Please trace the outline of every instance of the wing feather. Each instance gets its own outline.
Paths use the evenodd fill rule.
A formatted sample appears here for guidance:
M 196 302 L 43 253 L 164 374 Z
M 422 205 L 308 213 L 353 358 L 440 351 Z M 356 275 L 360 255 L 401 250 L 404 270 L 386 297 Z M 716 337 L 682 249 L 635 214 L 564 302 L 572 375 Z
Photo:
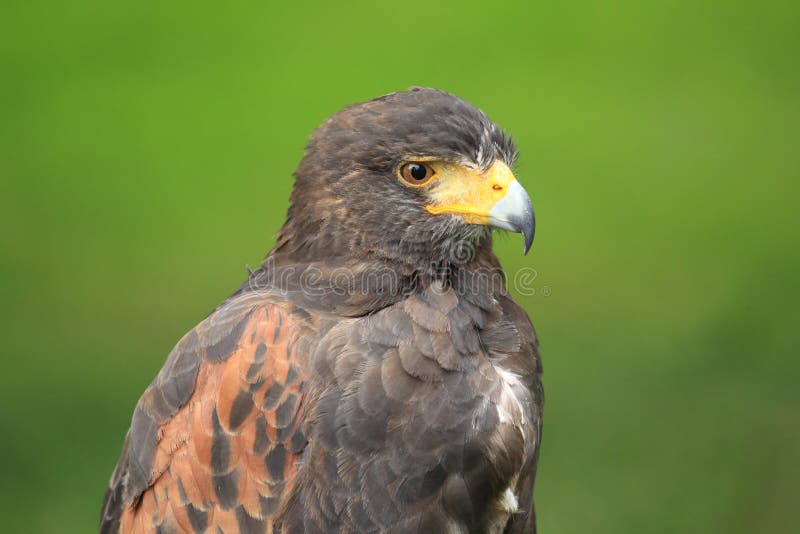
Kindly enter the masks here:
M 294 349 L 301 327 L 289 304 L 272 302 L 246 294 L 219 308 L 177 343 L 159 374 L 140 399 L 118 463 L 105 496 L 100 532 L 204 531 L 216 527 L 226 532 L 267 532 L 297 474 L 295 464 L 306 443 L 301 425 L 304 402 L 305 358 Z

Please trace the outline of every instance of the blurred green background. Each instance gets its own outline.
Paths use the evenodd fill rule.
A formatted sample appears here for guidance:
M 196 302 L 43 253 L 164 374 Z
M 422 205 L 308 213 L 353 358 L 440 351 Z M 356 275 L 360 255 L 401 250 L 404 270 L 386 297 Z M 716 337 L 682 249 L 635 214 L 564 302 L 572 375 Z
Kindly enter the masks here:
M 242 282 L 246 264 L 258 265 L 284 217 L 293 172 L 311 129 L 344 105 L 415 85 L 439 86 L 473 102 L 514 135 L 522 151 L 517 174 L 534 199 L 539 225 L 532 254 L 522 257 L 519 235 L 499 239 L 496 247 L 509 273 L 525 266 L 536 268 L 535 295 L 520 296 L 541 334 L 547 399 L 544 442 L 536 493 L 542 533 L 791 532 L 800 498 L 800 389 L 797 222 L 800 100 L 800 8 L 795 1 L 727 2 L 676 0 L 651 2 L 457 2 L 238 4 L 212 7 L 199 3 L 5 2 L 0 17 L 0 274 L 2 357 L 0 376 L 0 499 L 4 532 L 91 532 L 135 402 L 178 338 Z

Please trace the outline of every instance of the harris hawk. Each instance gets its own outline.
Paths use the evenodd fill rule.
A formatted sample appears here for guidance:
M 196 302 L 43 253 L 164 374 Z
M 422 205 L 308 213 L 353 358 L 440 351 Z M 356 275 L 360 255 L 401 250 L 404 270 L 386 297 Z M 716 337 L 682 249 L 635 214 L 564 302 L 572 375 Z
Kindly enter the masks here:
M 329 533 L 469 533 L 534 532 L 533 488 L 541 435 L 543 396 L 537 338 L 528 316 L 507 294 L 504 274 L 491 246 L 492 228 L 523 233 L 526 254 L 534 234 L 532 202 L 511 171 L 517 154 L 511 139 L 480 110 L 452 94 L 430 88 L 414 88 L 344 108 L 314 131 L 298 169 L 287 217 L 272 251 L 241 287 L 176 344 L 160 372 L 140 398 L 102 505 L 100 532 Z

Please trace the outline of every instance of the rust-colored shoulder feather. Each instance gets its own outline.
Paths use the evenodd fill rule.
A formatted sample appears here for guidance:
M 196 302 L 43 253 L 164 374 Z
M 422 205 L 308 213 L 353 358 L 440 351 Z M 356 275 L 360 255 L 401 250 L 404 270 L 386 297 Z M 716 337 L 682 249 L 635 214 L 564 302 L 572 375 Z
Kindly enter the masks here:
M 263 296 L 250 294 L 227 302 L 181 340 L 170 355 L 164 367 L 139 400 L 119 463 L 113 474 L 104 500 L 100 532 L 206 531 L 218 525 L 225 532 L 268 531 L 271 519 L 278 513 L 294 482 L 295 460 L 307 443 L 302 428 L 304 365 L 295 349 L 300 324 L 288 304 L 267 302 Z

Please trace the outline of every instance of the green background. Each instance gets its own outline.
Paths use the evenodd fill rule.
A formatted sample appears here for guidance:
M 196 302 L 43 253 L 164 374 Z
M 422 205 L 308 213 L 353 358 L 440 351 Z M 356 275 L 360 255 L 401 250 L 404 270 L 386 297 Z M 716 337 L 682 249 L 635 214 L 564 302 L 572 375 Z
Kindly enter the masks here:
M 541 335 L 547 399 L 544 440 L 536 493 L 542 533 L 609 532 L 789 532 L 800 501 L 800 363 L 797 356 L 799 255 L 797 228 L 800 98 L 800 8 L 795 1 L 725 2 L 677 0 L 650 2 L 377 2 L 207 5 L 201 3 L 5 2 L 0 19 L 0 274 L 2 368 L 0 372 L 0 502 L 4 532 L 90 532 L 96 528 L 100 502 L 137 398 L 160 367 L 172 344 L 244 280 L 245 264 L 258 265 L 284 217 L 294 169 L 311 129 L 342 106 L 414 85 L 438 86 L 470 100 L 516 136 L 521 152 L 517 174 L 535 201 L 539 227 L 532 253 L 523 257 L 519 235 L 498 238 L 496 248 L 510 274 L 526 266 L 536 270 L 535 294 L 520 297 Z

